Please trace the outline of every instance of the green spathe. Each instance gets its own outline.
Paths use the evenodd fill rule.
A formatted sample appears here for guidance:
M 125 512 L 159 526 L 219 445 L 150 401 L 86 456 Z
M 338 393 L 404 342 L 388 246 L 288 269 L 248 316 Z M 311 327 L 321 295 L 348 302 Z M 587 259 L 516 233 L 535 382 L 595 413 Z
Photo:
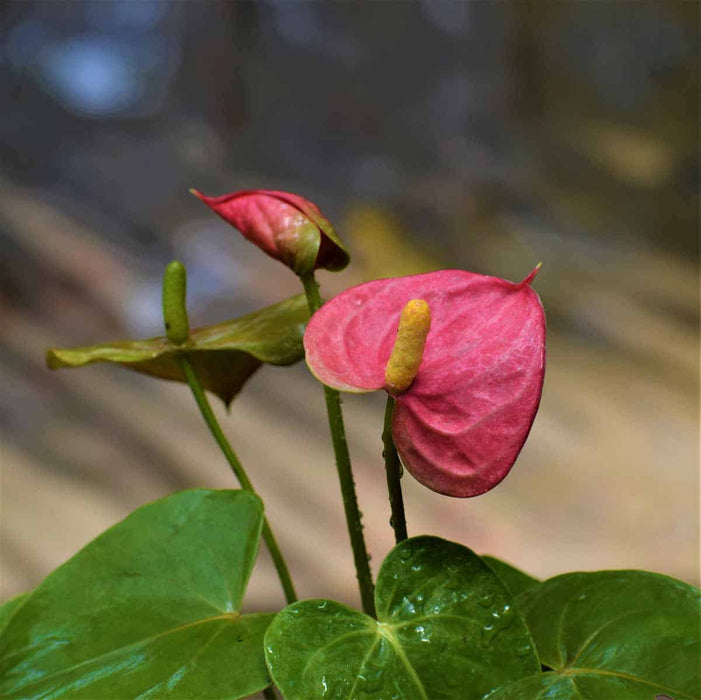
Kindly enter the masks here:
M 276 365 L 290 365 L 304 358 L 302 340 L 309 313 L 304 295 L 298 295 L 240 318 L 193 330 L 185 344 L 176 345 L 163 336 L 147 340 L 108 343 L 83 348 L 51 349 L 47 352 L 47 363 L 50 368 L 77 367 L 97 362 L 113 363 L 158 378 L 186 382 L 177 360 L 177 353 L 185 352 L 204 388 L 218 395 L 228 406 L 250 376 L 264 363 Z
M 701 653 L 699 636 L 701 625 L 698 589 L 667 576 L 641 571 L 603 571 L 599 572 L 565 574 L 549 580 L 519 597 L 543 664 L 554 670 L 535 678 L 518 681 L 489 695 L 489 700 L 511 700 L 547 698 L 551 700 L 598 700 L 613 698 L 624 700 L 654 700 L 656 695 L 667 695 L 677 700 L 697 700 L 701 695 L 700 663 Z
M 477 699 L 496 686 L 539 673 L 540 666 L 532 639 L 508 592 L 482 560 L 465 547 L 438 538 L 425 536 L 405 540 L 392 550 L 380 568 L 375 595 L 378 620 L 333 601 L 315 600 L 295 603 L 277 615 L 265 636 L 266 657 L 272 678 L 288 700 L 380 698 L 410 700 Z
M 4 698 L 84 698 L 89 700 L 124 698 L 242 698 L 270 685 L 263 654 L 263 636 L 273 614 L 241 614 L 242 599 L 257 554 L 263 516 L 260 498 L 246 491 L 191 490 L 177 493 L 140 508 L 86 546 L 70 560 L 51 574 L 12 616 L 0 635 L 0 695 Z

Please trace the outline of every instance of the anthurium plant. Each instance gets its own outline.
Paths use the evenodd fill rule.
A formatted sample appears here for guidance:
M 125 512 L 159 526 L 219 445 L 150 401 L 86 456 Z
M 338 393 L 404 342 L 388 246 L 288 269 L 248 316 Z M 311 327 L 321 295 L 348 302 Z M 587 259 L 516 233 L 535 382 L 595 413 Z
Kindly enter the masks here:
M 186 308 L 186 269 L 177 260 L 166 267 L 163 286 L 164 337 L 48 351 L 47 362 L 52 369 L 108 362 L 154 377 L 186 383 L 241 488 L 229 490 L 187 489 L 143 506 L 92 541 L 36 588 L 0 606 L 0 697 L 20 699 L 242 698 L 261 693 L 267 698 L 349 700 L 574 700 L 690 700 L 701 695 L 699 634 L 701 622 L 699 591 L 688 584 L 657 573 L 630 570 L 571 573 L 540 581 L 506 563 L 426 533 L 409 538 L 401 486 L 404 468 L 426 488 L 453 498 L 476 497 L 496 487 L 510 472 L 530 431 L 539 405 L 545 369 L 545 315 L 534 285 L 538 266 L 519 283 L 456 269 L 369 282 L 348 290 L 323 304 L 315 277 L 315 269 L 341 270 L 350 258 L 335 230 L 317 206 L 296 194 L 265 190 L 211 197 L 192 192 L 240 233 L 299 276 L 304 293 L 238 319 L 191 331 Z M 211 409 L 208 392 L 229 405 L 244 388 L 248 378 L 266 364 L 287 366 L 305 359 L 311 373 L 321 382 L 362 607 L 359 611 L 332 599 L 298 600 L 293 579 L 265 515 L 263 503 Z M 388 395 L 382 435 L 386 473 L 376 486 L 387 491 L 396 544 L 374 574 L 370 569 L 345 433 L 339 392 L 382 391 Z M 248 615 L 241 610 L 261 539 L 271 554 L 287 605 L 282 609 Z

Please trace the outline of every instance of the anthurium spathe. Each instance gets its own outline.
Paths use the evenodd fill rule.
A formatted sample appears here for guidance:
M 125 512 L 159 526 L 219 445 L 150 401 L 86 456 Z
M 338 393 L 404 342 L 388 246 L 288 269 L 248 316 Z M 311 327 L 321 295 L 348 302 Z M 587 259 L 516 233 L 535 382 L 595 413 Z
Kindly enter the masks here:
M 417 480 L 436 492 L 457 497 L 475 496 L 490 490 L 504 478 L 514 463 L 528 435 L 540 401 L 545 367 L 545 317 L 539 298 L 530 286 L 538 268 L 519 284 L 501 279 L 458 270 L 447 270 L 413 276 L 373 281 L 347 290 L 322 307 L 310 320 L 304 338 L 306 360 L 312 372 L 324 383 L 339 390 L 357 392 L 385 389 L 396 397 L 392 424 L 392 435 L 403 464 Z M 430 325 L 418 371 L 408 388 L 398 393 L 386 381 L 387 366 L 395 344 L 400 315 L 411 300 L 424 300 L 430 310 Z
M 222 218 L 235 227 L 248 239 L 269 255 L 288 266 L 297 274 L 301 276 L 308 274 L 319 268 L 337 271 L 347 267 L 349 256 L 331 224 L 315 204 L 297 195 L 280 191 L 262 190 L 246 190 L 211 198 L 194 189 L 190 190 Z

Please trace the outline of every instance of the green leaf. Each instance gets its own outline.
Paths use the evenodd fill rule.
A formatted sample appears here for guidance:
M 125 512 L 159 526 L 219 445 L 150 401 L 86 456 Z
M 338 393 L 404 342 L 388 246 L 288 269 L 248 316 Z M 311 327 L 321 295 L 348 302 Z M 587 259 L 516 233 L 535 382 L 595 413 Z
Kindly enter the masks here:
M 548 580 L 527 596 L 523 609 L 543 663 L 554 670 L 536 678 L 522 680 L 488 695 L 490 700 L 516 700 L 522 698 L 597 700 L 613 698 L 624 700 L 653 700 L 656 695 L 667 695 L 677 700 L 697 698 L 701 695 L 701 680 L 699 676 L 701 613 L 698 590 L 687 584 L 662 575 L 639 571 L 605 571 L 601 572 L 567 574 Z
M 482 555 L 482 559 L 497 576 L 510 592 L 512 596 L 516 597 L 537 586 L 539 583 L 538 579 L 531 576 L 507 563 L 488 555 Z
M 11 617 L 16 611 L 27 599 L 32 594 L 28 593 L 24 593 L 13 597 L 15 598 L 10 599 L 0 606 L 0 631 L 9 621 Z
M 302 340 L 309 313 L 305 295 L 299 295 L 248 315 L 222 323 L 194 330 L 186 344 L 181 346 L 172 344 L 165 336 L 147 340 L 117 342 L 72 349 L 50 349 L 47 353 L 47 363 L 50 368 L 77 367 L 97 362 L 113 363 L 157 378 L 186 382 L 177 360 L 177 353 L 186 353 L 204 387 L 219 396 L 228 406 L 250 376 L 264 363 L 276 365 L 290 365 L 304 358 Z
M 193 490 L 181 492 L 139 508 L 123 521 L 105 532 L 46 578 L 0 632 L 0 696 L 4 698 L 75 698 L 120 700 L 130 698 L 243 698 L 270 685 L 263 654 L 263 636 L 273 614 L 241 614 L 241 603 L 257 552 L 264 514 L 260 499 L 246 491 Z
M 434 537 L 423 536 L 404 541 L 392 550 L 380 568 L 375 595 L 378 621 L 333 601 L 314 600 L 295 603 L 278 614 L 265 635 L 266 657 L 271 676 L 288 700 L 307 700 L 311 698 L 433 700 L 444 698 L 478 699 L 494 687 L 539 672 L 540 666 L 530 634 L 504 586 L 479 557 L 465 547 Z

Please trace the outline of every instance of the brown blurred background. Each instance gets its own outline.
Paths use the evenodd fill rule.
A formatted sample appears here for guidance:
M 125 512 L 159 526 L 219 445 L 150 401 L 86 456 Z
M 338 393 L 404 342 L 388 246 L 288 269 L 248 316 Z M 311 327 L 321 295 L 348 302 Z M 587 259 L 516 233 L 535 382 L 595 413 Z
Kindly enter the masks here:
M 698 368 L 699 4 L 695 2 L 246 2 L 28 2 L 7 2 L 0 8 L 2 69 L 0 242 L 1 258 L 2 599 L 31 588 L 93 537 L 143 503 L 184 487 L 233 487 L 226 464 L 212 443 L 187 389 L 107 367 L 52 373 L 43 366 L 44 348 L 160 334 L 160 277 L 166 262 L 177 256 L 190 268 L 190 314 L 194 325 L 230 318 L 299 291 L 295 276 L 257 251 L 186 192 L 191 185 L 211 195 L 257 187 L 291 190 L 318 202 L 349 246 L 354 264 L 340 275 L 320 274 L 326 296 L 366 279 L 454 266 L 517 280 L 543 261 L 537 283 L 549 318 L 549 363 L 541 412 L 518 463 L 503 485 L 478 499 L 447 500 L 404 478 L 410 534 L 433 533 L 499 556 L 542 578 L 572 569 L 644 568 L 699 582 Z M 301 364 L 291 369 L 263 368 L 221 420 L 262 495 L 302 597 L 325 596 L 358 603 L 320 387 Z M 375 569 L 392 544 L 380 451 L 383 396 L 347 396 L 346 419 L 367 537 Z M 249 590 L 249 608 L 275 608 L 283 599 L 264 551 Z

